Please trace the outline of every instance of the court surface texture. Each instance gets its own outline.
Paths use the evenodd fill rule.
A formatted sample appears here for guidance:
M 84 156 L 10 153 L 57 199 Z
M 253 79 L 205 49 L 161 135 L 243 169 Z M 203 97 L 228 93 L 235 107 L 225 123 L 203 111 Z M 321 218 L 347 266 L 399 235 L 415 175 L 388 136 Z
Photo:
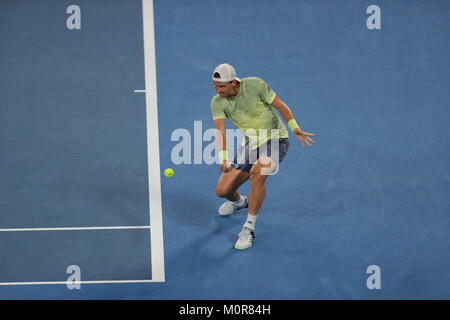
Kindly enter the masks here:
M 0 10 L 0 299 L 450 299 L 450 206 L 450 138 L 448 133 L 450 90 L 449 1 L 402 0 L 394 1 L 232 0 L 228 1 L 128 0 L 24 1 L 2 0 Z M 224 61 L 234 66 L 240 78 L 255 76 L 264 79 L 292 111 L 303 130 L 317 134 L 314 146 L 305 150 L 291 133 L 289 151 L 278 172 L 266 181 L 267 194 L 258 217 L 254 246 L 241 252 L 232 248 L 248 213 L 246 209 L 226 218 L 216 213 L 223 201 L 214 194 L 220 172 L 217 164 L 206 163 L 205 155 L 214 140 L 205 133 L 213 127 L 210 102 L 215 93 L 211 78 L 213 69 Z M 189 142 L 191 147 L 180 163 L 175 161 L 177 146 Z M 170 179 L 163 176 L 164 168 L 173 168 L 175 173 Z M 246 183 L 240 190 L 247 195 L 250 186 Z M 183 140 L 174 133 L 185 133 Z

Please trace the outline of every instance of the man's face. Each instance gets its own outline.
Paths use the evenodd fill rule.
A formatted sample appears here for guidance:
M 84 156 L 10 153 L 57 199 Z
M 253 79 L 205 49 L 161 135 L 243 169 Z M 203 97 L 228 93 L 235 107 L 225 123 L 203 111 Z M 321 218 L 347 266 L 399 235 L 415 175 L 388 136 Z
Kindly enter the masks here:
M 213 81 L 214 87 L 216 91 L 222 98 L 226 98 L 233 94 L 234 92 L 235 85 L 235 81 L 231 82 L 232 83 L 224 82 Z

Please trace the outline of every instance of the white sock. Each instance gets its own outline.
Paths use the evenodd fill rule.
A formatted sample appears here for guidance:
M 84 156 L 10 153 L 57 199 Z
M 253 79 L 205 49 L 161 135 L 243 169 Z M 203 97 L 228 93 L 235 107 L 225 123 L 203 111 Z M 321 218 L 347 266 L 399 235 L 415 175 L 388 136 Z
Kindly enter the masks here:
M 238 205 L 236 206 L 240 206 L 244 205 L 245 201 L 245 197 L 243 197 L 242 195 L 239 197 L 241 198 L 235 201 L 234 200 L 234 204 Z
M 247 219 L 244 225 L 244 227 L 246 227 L 252 230 L 256 229 L 255 228 L 255 225 L 257 217 L 257 215 L 253 215 L 249 214 L 248 215 Z

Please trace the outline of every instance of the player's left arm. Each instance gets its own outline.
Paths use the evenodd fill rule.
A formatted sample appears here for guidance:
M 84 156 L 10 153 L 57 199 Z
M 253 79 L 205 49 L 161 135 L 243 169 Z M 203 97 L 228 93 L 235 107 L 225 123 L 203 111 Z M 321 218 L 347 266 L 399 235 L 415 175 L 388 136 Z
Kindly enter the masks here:
M 271 105 L 276 109 L 277 109 L 291 130 L 299 140 L 305 149 L 305 142 L 309 147 L 313 147 L 310 145 L 316 142 L 309 137 L 315 136 L 315 134 L 306 132 L 301 129 L 298 125 L 290 109 L 287 104 L 282 101 L 277 95 Z

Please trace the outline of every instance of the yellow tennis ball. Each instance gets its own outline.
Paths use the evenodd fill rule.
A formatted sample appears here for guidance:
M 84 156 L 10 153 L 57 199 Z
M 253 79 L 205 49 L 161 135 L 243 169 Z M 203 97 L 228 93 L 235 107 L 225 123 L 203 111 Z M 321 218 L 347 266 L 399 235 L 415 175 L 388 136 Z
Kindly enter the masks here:
M 168 169 L 165 169 L 164 173 L 167 178 L 169 178 L 173 176 L 174 174 L 174 170 L 170 168 L 166 168 Z

